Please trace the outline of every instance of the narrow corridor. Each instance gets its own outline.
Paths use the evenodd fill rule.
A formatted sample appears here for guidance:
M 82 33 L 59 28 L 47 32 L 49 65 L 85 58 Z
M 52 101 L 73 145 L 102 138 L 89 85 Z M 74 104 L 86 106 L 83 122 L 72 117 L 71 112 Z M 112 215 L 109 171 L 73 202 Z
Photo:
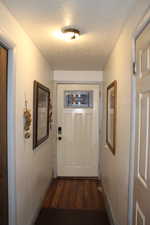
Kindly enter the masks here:
M 106 213 L 104 202 L 104 197 L 102 192 L 97 190 L 100 186 L 100 182 L 96 179 L 77 179 L 61 178 L 59 179 L 55 179 L 50 186 L 43 204 L 43 207 L 40 213 L 35 225 L 51 225 L 55 224 L 64 225 L 104 225 L 109 225 L 108 219 Z
M 150 70 L 150 0 L 78 0 L 0 0 L 0 225 L 150 225 Z

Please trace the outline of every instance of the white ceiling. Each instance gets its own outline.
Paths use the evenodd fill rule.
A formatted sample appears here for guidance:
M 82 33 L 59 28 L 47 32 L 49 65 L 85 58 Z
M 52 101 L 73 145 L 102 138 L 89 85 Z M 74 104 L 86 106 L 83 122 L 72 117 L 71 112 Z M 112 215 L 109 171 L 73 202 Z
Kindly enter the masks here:
M 136 0 L 42 0 L 1 0 L 16 18 L 22 26 L 50 63 L 52 69 L 57 70 L 102 70 L 107 58 L 113 47 L 130 10 Z M 67 42 L 56 37 L 56 32 L 60 32 L 61 28 L 70 25 L 80 29 L 81 33 L 80 41 L 78 40 Z

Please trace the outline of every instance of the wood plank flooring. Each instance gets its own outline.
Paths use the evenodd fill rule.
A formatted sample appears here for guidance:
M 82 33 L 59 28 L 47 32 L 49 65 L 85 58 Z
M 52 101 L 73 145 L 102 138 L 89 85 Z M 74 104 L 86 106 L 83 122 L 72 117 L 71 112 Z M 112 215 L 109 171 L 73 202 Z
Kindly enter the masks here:
M 99 192 L 97 188 L 100 183 L 98 180 L 94 179 L 77 179 L 61 178 L 59 179 L 55 179 L 52 183 L 49 189 L 45 199 L 44 201 L 43 208 L 47 208 L 68 209 L 77 209 L 96 210 L 105 210 L 104 202 L 103 197 L 103 193 Z
M 36 221 L 35 225 L 93 225 L 110 225 L 105 209 L 103 197 L 103 193 L 98 191 L 97 187 L 101 184 L 95 179 L 74 179 L 64 178 L 66 179 L 60 178 L 62 179 L 55 179 L 50 186 L 48 192 L 44 201 L 43 207 Z
M 46 208 L 48 209 L 43 209 L 38 218 L 35 224 L 36 225 L 110 225 L 107 215 L 105 211 L 95 210 L 81 210 L 75 209 L 77 210 L 60 209 L 56 209 Z

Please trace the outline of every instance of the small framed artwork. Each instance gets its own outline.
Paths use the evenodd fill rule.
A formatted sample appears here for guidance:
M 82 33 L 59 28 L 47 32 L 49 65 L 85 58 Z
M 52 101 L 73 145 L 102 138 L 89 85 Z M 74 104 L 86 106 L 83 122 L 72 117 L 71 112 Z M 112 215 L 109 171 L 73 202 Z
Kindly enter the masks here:
M 116 118 L 117 100 L 117 81 L 113 81 L 107 88 L 107 106 L 106 127 L 106 142 L 113 154 L 115 155 L 116 149 Z
M 48 88 L 36 81 L 34 81 L 33 100 L 33 149 L 34 149 L 46 140 L 49 136 L 49 119 L 50 101 L 50 92 Z

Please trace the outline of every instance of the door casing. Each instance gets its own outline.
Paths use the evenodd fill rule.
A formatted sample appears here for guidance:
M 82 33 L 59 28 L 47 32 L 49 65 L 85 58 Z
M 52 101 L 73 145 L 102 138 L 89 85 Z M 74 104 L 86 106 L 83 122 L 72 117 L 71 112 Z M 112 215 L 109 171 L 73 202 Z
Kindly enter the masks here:
M 7 31 L 0 27 L 0 41 L 8 50 L 8 74 L 7 72 L 8 79 L 7 77 L 8 81 L 7 87 L 8 85 L 7 100 L 7 116 L 8 120 L 7 127 L 7 135 L 8 155 L 8 196 L 9 200 L 8 202 L 9 224 L 14 225 L 16 225 L 16 169 L 15 165 L 16 161 L 16 156 L 15 152 L 16 146 L 15 139 L 16 141 L 16 135 L 14 131 L 15 130 L 16 123 L 16 119 L 15 114 L 16 116 L 15 109 L 16 103 L 15 99 L 16 87 L 15 88 L 16 78 L 16 47 L 15 38 L 9 33 Z
M 131 83 L 132 88 L 131 105 L 131 138 L 130 147 L 130 151 L 129 174 L 129 184 L 128 191 L 129 189 L 128 204 L 128 223 L 129 225 L 133 225 L 133 205 L 134 187 L 134 168 L 135 150 L 135 145 L 136 127 L 136 76 L 133 71 Z M 137 38 L 142 32 L 146 26 L 150 21 L 150 8 L 148 8 L 145 13 L 143 18 L 137 27 L 133 34 L 132 43 L 132 63 L 134 64 L 136 61 L 136 44 L 135 42 Z
M 8 50 L 4 45 L 0 43 L 1 52 L 2 56 L 1 61 L 2 61 L 2 65 L 1 90 L 0 88 L 1 96 L 2 96 L 1 101 L 2 107 L 0 111 L 1 118 L 0 118 L 2 129 L 3 127 L 3 131 L 0 136 L 1 142 L 1 165 L 2 163 L 1 172 L 2 179 L 1 183 L 1 187 L 0 188 L 2 192 L 1 206 L 3 210 L 2 217 L 4 224 L 8 224 L 8 163 L 7 156 L 8 152 L 7 141 L 7 120 L 8 122 L 7 115 L 7 90 L 8 92 L 7 82 L 8 62 Z
M 57 89 L 59 84 L 77 84 L 81 85 L 79 84 L 91 85 L 96 84 L 94 85 L 99 85 L 99 91 L 100 89 L 99 98 L 99 122 L 98 120 L 99 126 L 99 159 L 98 163 L 99 179 L 101 176 L 101 170 L 100 172 L 101 166 L 101 162 L 100 164 L 101 158 L 102 141 L 102 131 L 103 127 L 102 129 L 103 124 L 102 120 L 103 116 L 103 81 L 101 82 L 80 82 L 82 81 L 78 82 L 77 81 L 73 82 L 71 81 L 66 82 L 68 81 L 63 82 L 59 81 L 55 83 L 56 90 L 55 91 L 55 99 L 54 99 L 56 103 L 55 102 L 55 107 L 57 108 Z M 55 177 L 57 177 L 57 171 L 58 170 L 54 171 Z M 57 116 L 56 118 L 56 127 L 58 127 Z M 56 110 L 55 108 L 55 112 L 57 112 L 57 109 Z M 56 152 L 57 150 L 57 145 L 56 147 Z M 56 135 L 57 137 L 57 134 Z

